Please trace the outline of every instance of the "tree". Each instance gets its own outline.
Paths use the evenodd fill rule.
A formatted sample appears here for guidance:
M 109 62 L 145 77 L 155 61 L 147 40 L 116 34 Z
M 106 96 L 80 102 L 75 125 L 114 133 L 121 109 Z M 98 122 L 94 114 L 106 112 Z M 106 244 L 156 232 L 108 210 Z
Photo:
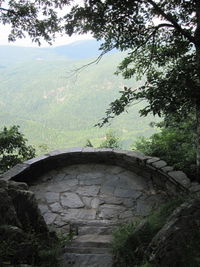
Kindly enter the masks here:
M 122 51 L 127 50 L 128 55 L 119 66 L 117 73 L 122 73 L 125 78 L 131 78 L 134 74 L 139 80 L 144 74 L 146 77 L 146 83 L 139 88 L 125 88 L 120 98 L 111 103 L 105 117 L 98 125 L 101 126 L 108 122 L 110 119 L 124 111 L 133 101 L 140 99 L 144 99 L 148 100 L 148 105 L 141 112 L 142 115 L 147 115 L 150 111 L 154 114 L 163 115 L 167 116 L 175 112 L 179 114 L 180 118 L 193 110 L 196 112 L 197 150 L 197 175 L 200 180 L 200 0 L 165 0 L 161 1 L 151 0 L 128 0 L 124 1 L 116 0 L 85 0 L 83 6 L 74 6 L 71 11 L 66 17 L 66 22 L 65 29 L 68 34 L 91 32 L 96 39 L 103 39 L 104 43 L 101 48 L 105 51 L 116 48 Z
M 35 149 L 31 146 L 26 144 L 27 140 L 25 139 L 23 134 L 19 132 L 19 126 L 13 126 L 9 128 L 5 127 L 3 129 L 0 133 L 0 172 L 2 173 L 17 164 L 34 157 L 35 155 Z
M 156 126 L 160 127 L 161 131 L 152 135 L 150 138 L 146 138 L 142 137 L 137 140 L 133 145 L 133 149 L 139 150 L 140 151 L 147 155 L 154 156 L 158 157 L 164 160 L 170 165 L 177 169 L 182 169 L 193 181 L 196 175 L 195 170 L 195 141 L 196 137 L 195 130 L 195 118 L 193 114 L 189 114 L 189 118 L 177 123 L 177 119 L 171 116 L 169 120 L 156 124 Z
M 93 146 L 92 142 L 88 139 L 86 141 L 85 147 L 93 147 Z
M 90 32 L 98 40 L 102 39 L 104 42 L 100 48 L 105 52 L 115 48 L 124 51 L 128 51 L 128 55 L 123 61 L 118 69 L 118 73 L 122 73 L 125 78 L 131 78 L 134 74 L 139 80 L 144 74 L 146 77 L 146 83 L 139 88 L 124 88 L 121 97 L 112 103 L 106 113 L 106 116 L 100 124 L 100 126 L 107 122 L 111 118 L 121 113 L 134 101 L 140 99 L 147 99 L 149 103 L 146 108 L 141 111 L 142 116 L 152 112 L 155 114 L 169 116 L 167 115 L 176 112 L 182 116 L 194 109 L 196 114 L 197 150 L 197 175 L 200 181 L 200 0 L 133 0 L 83 0 L 83 3 L 76 4 L 76 1 L 58 0 L 49 1 L 45 0 L 37 0 L 33 2 L 23 0 L 15 1 L 13 0 L 8 2 L 8 8 L 3 8 L 2 5 L 6 1 L 1 1 L 2 12 L 0 18 L 3 23 L 10 23 L 12 27 L 12 31 L 10 36 L 10 40 L 15 40 L 15 38 L 22 38 L 26 31 L 34 41 L 39 42 L 41 37 L 50 42 L 56 31 L 63 31 L 70 36 L 75 33 L 80 34 Z M 63 8 L 70 3 L 74 4 L 70 10 L 61 20 L 55 8 Z M 42 12 L 42 19 L 37 18 L 40 12 Z
M 11 0 L 7 1 L 3 0 L 0 3 L 0 22 L 4 24 L 10 24 L 11 30 L 9 37 L 8 36 L 9 41 L 14 41 L 19 38 L 24 38 L 28 35 L 34 43 L 35 42 L 41 45 L 41 39 L 43 39 L 49 43 L 51 43 L 55 38 L 55 34 L 62 31 L 61 18 L 58 14 L 58 10 L 69 4 L 72 0 L 37 0 L 33 1 L 21 0 Z
M 108 131 L 110 132 L 106 133 L 105 140 L 100 144 L 99 148 L 120 148 L 119 139 L 112 131 Z
M 120 148 L 120 144 L 119 137 L 118 138 L 114 132 L 110 130 L 110 131 L 106 133 L 106 137 L 105 135 L 104 141 L 101 142 L 99 146 L 99 148 Z M 88 138 L 85 145 L 85 147 L 94 147 L 92 143 Z

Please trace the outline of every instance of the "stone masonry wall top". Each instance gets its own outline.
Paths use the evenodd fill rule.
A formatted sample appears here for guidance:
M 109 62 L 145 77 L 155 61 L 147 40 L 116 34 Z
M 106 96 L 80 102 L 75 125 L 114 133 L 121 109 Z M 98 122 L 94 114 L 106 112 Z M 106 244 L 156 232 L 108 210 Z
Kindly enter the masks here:
M 171 195 L 175 195 L 179 192 L 199 191 L 200 189 L 198 184 L 191 183 L 187 176 L 181 171 L 174 171 L 172 167 L 168 166 L 166 162 L 155 157 L 146 156 L 139 152 L 133 151 L 114 149 L 97 149 L 88 147 L 73 148 L 61 150 L 56 150 L 47 154 L 29 160 L 21 164 L 18 164 L 7 172 L 3 174 L 1 178 L 5 180 L 12 180 L 22 182 L 29 184 L 38 179 L 43 174 L 56 168 L 61 168 L 75 164 L 89 164 L 94 163 L 120 166 L 145 178 L 151 179 L 153 183 L 158 189 L 166 191 Z

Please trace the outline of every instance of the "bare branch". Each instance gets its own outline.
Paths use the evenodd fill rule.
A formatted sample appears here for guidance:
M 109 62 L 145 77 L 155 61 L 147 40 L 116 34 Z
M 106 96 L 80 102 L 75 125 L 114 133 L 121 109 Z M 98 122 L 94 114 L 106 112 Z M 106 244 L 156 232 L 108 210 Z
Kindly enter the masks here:
M 106 53 L 110 51 L 111 50 L 105 50 L 107 51 L 103 51 L 95 60 L 88 63 L 82 66 L 71 71 L 72 74 L 67 77 L 68 78 L 70 78 L 74 76 L 75 75 L 76 75 L 82 71 L 86 68 L 93 64 L 98 64 L 99 62 Z
M 147 2 L 153 6 L 158 13 L 159 14 L 162 16 L 168 21 L 172 24 L 173 24 L 174 28 L 189 40 L 190 42 L 195 43 L 195 38 L 180 26 L 177 22 L 171 15 L 166 13 L 161 9 L 157 3 L 152 0 L 146 0 Z

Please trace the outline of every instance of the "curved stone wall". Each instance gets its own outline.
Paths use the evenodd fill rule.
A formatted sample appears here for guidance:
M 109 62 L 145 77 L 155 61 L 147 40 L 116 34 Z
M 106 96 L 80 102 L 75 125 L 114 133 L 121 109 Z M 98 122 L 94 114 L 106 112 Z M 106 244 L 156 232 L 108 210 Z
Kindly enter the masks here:
M 141 153 L 133 151 L 113 149 L 98 149 L 85 147 L 87 148 L 74 148 L 62 150 L 56 150 L 50 153 L 27 161 L 21 164 L 18 164 L 7 172 L 3 174 L 2 178 L 6 180 L 12 180 L 24 182 L 30 184 L 42 175 L 51 170 L 64 167 L 75 164 L 82 164 L 95 163 L 112 165 L 116 165 L 122 167 L 146 178 L 150 178 L 155 186 L 160 189 L 167 190 L 168 194 L 174 195 L 177 192 L 183 191 L 187 192 L 193 186 L 185 174 L 181 171 L 174 171 L 172 167 L 168 166 L 166 162 L 158 158 L 146 156 Z
M 57 150 L 43 156 L 29 160 L 16 166 L 3 175 L 2 179 L 24 182 L 28 183 L 31 189 L 35 194 L 38 200 L 40 209 L 47 223 L 52 225 L 57 228 L 68 229 L 70 223 L 99 222 L 115 224 L 131 220 L 148 215 L 152 209 L 159 205 L 170 196 L 195 190 L 199 190 L 199 186 L 191 184 L 186 175 L 180 171 L 175 171 L 164 162 L 158 158 L 153 158 L 145 156 L 139 152 L 111 149 L 75 148 L 63 150 Z

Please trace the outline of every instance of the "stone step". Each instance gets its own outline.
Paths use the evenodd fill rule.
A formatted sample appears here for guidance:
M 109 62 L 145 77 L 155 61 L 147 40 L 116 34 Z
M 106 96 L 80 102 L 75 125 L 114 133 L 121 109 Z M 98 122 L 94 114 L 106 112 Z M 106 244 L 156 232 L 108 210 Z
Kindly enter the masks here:
M 90 234 L 86 234 L 88 235 L 84 235 L 78 236 L 73 240 L 69 243 L 67 244 L 66 248 L 69 247 L 88 247 L 107 248 L 111 247 L 112 236 L 110 235 L 104 235 Z
M 101 235 L 111 235 L 113 231 L 117 229 L 117 227 L 111 226 L 107 227 L 109 226 L 96 226 L 90 225 L 88 226 L 81 226 L 77 227 L 78 236 L 79 235 L 86 235 L 96 233 L 94 234 Z
M 96 221 L 91 221 L 83 222 L 85 221 L 74 222 L 70 222 L 70 225 L 71 229 L 75 234 L 76 235 L 81 235 L 94 234 L 94 233 L 98 235 L 111 235 L 119 226 L 119 224 L 108 221 L 104 221 L 102 222 L 95 220 Z
M 119 222 L 118 221 L 104 220 L 87 220 L 83 221 L 85 220 L 77 221 L 78 220 L 74 221 L 70 221 L 70 224 L 80 226 L 95 226 L 104 227 L 119 226 Z
M 112 265 L 112 255 L 108 253 L 102 254 L 87 254 L 69 253 L 65 253 L 63 256 L 62 262 L 62 267 L 111 267 Z
M 68 253 L 85 254 L 107 254 L 111 253 L 109 248 L 101 247 L 80 247 L 68 246 L 67 248 L 66 246 L 64 252 Z

